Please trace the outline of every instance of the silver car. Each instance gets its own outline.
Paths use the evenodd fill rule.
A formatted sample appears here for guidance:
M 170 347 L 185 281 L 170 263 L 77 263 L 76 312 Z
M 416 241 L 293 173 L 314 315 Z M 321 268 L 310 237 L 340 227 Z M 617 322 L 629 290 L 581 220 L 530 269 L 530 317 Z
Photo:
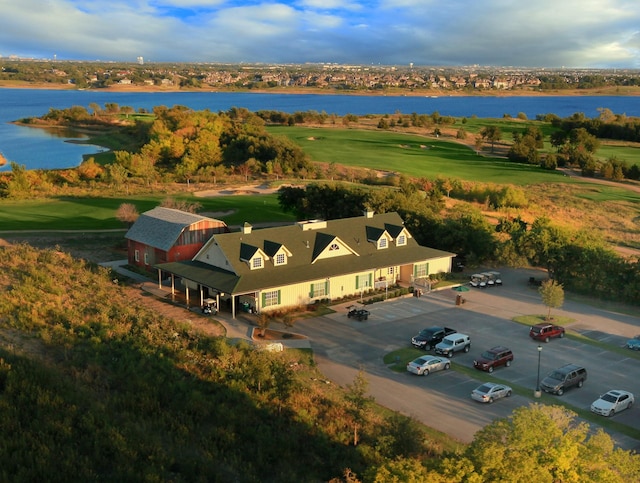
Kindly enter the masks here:
M 432 372 L 443 370 L 448 370 L 450 367 L 450 361 L 446 358 L 434 356 L 426 355 L 418 358 L 412 361 L 407 364 L 407 371 L 419 375 L 427 375 Z
M 600 396 L 599 399 L 593 402 L 590 408 L 592 412 L 605 416 L 610 416 L 625 409 L 631 408 L 634 402 L 634 397 L 632 393 L 622 390 L 611 390 Z
M 487 382 L 472 391 L 471 396 L 475 400 L 480 402 L 492 404 L 494 400 L 505 397 L 510 397 L 512 393 L 512 388 L 506 385 L 489 382 Z

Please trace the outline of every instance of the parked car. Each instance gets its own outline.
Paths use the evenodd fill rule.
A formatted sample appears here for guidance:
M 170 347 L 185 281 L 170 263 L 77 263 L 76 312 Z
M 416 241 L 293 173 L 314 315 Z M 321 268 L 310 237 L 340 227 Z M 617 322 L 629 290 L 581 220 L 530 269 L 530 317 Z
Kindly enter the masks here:
M 486 288 L 487 284 L 487 281 L 485 276 L 481 274 L 472 274 L 470 278 L 470 285 L 473 287 Z
M 640 350 L 640 335 L 637 335 L 633 338 L 628 340 L 626 344 L 626 348 L 633 350 Z
M 505 397 L 510 397 L 512 393 L 511 387 L 502 384 L 487 382 L 472 391 L 471 396 L 474 400 L 481 402 L 490 404 L 494 402 L 494 400 Z
M 435 346 L 435 352 L 451 358 L 455 352 L 462 351 L 466 353 L 469 352 L 471 344 L 469 336 L 461 333 L 454 333 L 443 338 L 441 342 Z
M 436 372 L 442 370 L 448 370 L 450 367 L 450 361 L 444 358 L 428 355 L 424 355 L 412 361 L 407 364 L 407 371 L 419 375 L 428 375 L 432 372 Z
M 565 330 L 564 327 L 559 326 L 548 323 L 539 323 L 531 327 L 529 332 L 529 336 L 535 340 L 544 341 L 546 344 L 552 338 L 558 337 L 559 338 L 563 338 L 565 334 Z
M 427 351 L 432 349 L 436 345 L 446 336 L 457 332 L 456 330 L 448 327 L 439 327 L 435 326 L 435 327 L 426 328 L 420 331 L 416 336 L 412 337 L 411 344 L 416 347 Z
M 591 412 L 605 416 L 611 416 L 614 414 L 623 410 L 631 408 L 634 402 L 634 396 L 632 393 L 622 390 L 610 390 L 591 404 Z
M 543 391 L 561 396 L 566 390 L 574 386 L 581 388 L 586 380 L 587 378 L 587 372 L 585 368 L 574 364 L 568 364 L 550 372 L 541 382 L 541 388 Z
M 500 346 L 496 346 L 482 353 L 480 357 L 473 361 L 474 368 L 492 373 L 496 367 L 504 366 L 509 367 L 514 358 L 512 351 L 506 347 Z

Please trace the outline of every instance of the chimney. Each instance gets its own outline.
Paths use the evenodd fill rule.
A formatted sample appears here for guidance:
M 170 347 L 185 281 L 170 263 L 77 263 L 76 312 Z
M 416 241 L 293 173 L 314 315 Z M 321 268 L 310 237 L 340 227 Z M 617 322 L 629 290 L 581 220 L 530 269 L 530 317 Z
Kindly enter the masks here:
M 242 228 L 242 233 L 245 234 L 250 234 L 252 230 L 252 225 L 251 225 L 247 222 L 245 222 Z
M 366 218 L 372 218 L 374 215 L 374 211 L 372 210 L 365 210 L 363 213 Z

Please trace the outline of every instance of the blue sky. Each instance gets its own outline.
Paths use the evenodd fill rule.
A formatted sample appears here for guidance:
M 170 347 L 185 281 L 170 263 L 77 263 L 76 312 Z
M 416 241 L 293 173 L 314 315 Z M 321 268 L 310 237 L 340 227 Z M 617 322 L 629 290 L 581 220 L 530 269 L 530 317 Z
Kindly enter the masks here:
M 238 62 L 289 63 L 320 62 L 360 64 L 447 66 L 470 65 L 537 67 L 640 68 L 640 1 L 634 0 L 251 0 L 0 0 L 0 55 L 70 60 L 135 61 L 139 55 L 149 62 Z

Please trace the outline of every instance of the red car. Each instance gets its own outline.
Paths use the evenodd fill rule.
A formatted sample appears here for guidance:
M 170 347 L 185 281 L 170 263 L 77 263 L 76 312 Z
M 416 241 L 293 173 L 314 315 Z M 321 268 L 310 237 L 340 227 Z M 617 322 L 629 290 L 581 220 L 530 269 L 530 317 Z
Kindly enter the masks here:
M 529 336 L 535 340 L 547 342 L 552 338 L 558 337 L 559 338 L 563 338 L 565 334 L 565 330 L 563 327 L 547 323 L 541 323 L 535 325 L 530 328 Z
M 490 349 L 482 353 L 480 357 L 474 360 L 473 364 L 476 369 L 482 370 L 491 373 L 496 368 L 503 365 L 509 367 L 514 358 L 512 351 L 506 347 L 498 346 Z

